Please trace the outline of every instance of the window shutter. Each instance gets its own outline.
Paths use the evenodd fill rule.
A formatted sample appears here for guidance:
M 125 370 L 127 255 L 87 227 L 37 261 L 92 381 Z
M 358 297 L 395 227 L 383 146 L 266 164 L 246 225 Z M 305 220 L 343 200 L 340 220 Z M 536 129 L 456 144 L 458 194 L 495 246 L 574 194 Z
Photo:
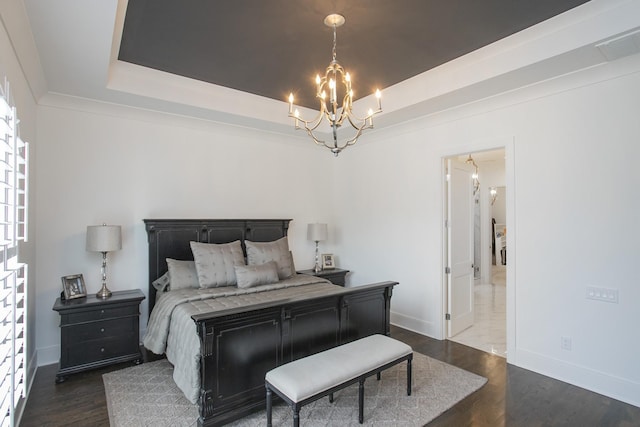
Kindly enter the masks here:
M 28 198 L 27 190 L 28 176 L 28 144 L 22 141 L 18 134 L 18 120 L 16 116 L 16 109 L 9 104 L 9 84 L 5 81 L 4 87 L 0 88 L 1 93 L 0 102 L 0 426 L 15 426 L 17 422 L 15 410 L 24 395 L 25 374 L 26 312 L 27 265 L 18 261 L 19 242 L 27 240 Z

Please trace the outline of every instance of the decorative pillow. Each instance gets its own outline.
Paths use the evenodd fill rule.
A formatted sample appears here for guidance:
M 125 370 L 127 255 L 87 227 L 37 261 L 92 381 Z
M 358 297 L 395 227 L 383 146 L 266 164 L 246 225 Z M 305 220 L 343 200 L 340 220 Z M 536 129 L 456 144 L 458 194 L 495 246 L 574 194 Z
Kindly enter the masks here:
M 195 242 L 190 242 L 191 247 L 194 257 L 197 274 L 200 288 L 205 288 L 236 285 L 236 279 L 234 267 L 244 265 L 244 255 L 241 246 L 241 242 L 238 240 L 233 242 L 224 244 L 211 244 Z
M 170 282 L 170 289 L 173 290 L 188 288 L 199 288 L 199 282 L 196 267 L 194 261 L 185 261 L 168 258 L 166 259 Z
M 270 261 L 275 261 L 278 268 L 278 276 L 281 281 L 295 275 L 295 270 L 293 266 L 293 259 L 288 246 L 287 236 L 272 242 L 253 242 L 245 240 L 245 244 L 247 251 L 247 260 L 248 265 L 256 265 L 263 264 Z
M 289 251 L 289 255 L 291 263 L 291 268 L 293 273 L 291 274 L 295 274 L 297 270 L 296 270 L 294 261 L 292 251 Z
M 257 286 L 270 284 L 278 282 L 278 276 L 277 265 L 275 261 L 271 261 L 266 263 L 258 265 L 240 266 L 235 266 L 235 272 L 237 280 L 237 284 L 238 288 L 249 288 Z
M 169 271 L 165 273 L 159 278 L 152 282 L 152 284 L 156 290 L 156 292 L 164 292 L 169 287 L 170 283 Z

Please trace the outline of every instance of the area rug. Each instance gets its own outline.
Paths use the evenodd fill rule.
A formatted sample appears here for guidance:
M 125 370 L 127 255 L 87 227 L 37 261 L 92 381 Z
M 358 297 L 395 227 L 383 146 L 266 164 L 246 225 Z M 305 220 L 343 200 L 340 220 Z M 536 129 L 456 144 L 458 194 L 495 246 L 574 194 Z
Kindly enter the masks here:
M 486 378 L 477 375 L 421 354 L 414 352 L 412 396 L 406 396 L 406 362 L 382 372 L 382 378 L 378 382 L 374 375 L 365 382 L 364 426 L 423 426 L 486 383 Z M 168 361 L 161 360 L 109 373 L 103 375 L 110 422 L 111 427 L 168 426 L 197 426 L 197 406 L 189 402 L 175 384 L 172 378 L 172 367 Z M 302 426 L 358 426 L 358 386 L 356 384 L 334 394 L 334 402 L 330 403 L 326 397 L 302 408 L 300 415 Z M 273 407 L 273 426 L 290 426 L 292 422 L 292 413 L 289 407 L 282 403 Z M 266 411 L 260 411 L 228 425 L 240 427 L 266 426 Z

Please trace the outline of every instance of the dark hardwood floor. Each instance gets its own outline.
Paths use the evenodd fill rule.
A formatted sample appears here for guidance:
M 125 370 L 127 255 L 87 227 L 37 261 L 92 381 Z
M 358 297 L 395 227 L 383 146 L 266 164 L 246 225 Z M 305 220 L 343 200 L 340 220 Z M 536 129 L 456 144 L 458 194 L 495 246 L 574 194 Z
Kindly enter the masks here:
M 407 343 L 416 351 L 488 378 L 488 383 L 430 423 L 428 427 L 439 426 L 542 426 L 640 426 L 640 408 L 507 364 L 505 359 L 454 342 L 436 340 L 396 327 L 392 327 L 391 336 Z M 72 375 L 64 383 L 55 384 L 56 364 L 39 368 L 22 418 L 21 426 L 109 426 L 102 377 L 103 373 L 126 367 L 132 364 L 122 364 L 89 372 Z

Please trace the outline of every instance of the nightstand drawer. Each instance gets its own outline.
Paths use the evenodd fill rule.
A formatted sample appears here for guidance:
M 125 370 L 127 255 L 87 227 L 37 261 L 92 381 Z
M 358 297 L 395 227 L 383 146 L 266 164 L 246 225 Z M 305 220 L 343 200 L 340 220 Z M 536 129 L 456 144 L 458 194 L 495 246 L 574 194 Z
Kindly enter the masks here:
M 81 311 L 65 314 L 62 319 L 62 325 L 81 323 L 127 316 L 138 316 L 139 312 L 138 304 L 131 304 L 126 306 L 112 307 L 107 307 L 84 311 Z
M 68 340 L 68 344 L 72 345 L 98 339 L 104 339 L 112 337 L 119 337 L 131 333 L 137 325 L 138 317 L 124 318 L 85 323 L 74 325 L 64 326 L 62 332 Z
M 79 343 L 70 343 L 67 348 L 66 361 L 68 366 L 73 366 L 96 362 L 130 354 L 136 354 L 138 351 L 138 343 L 135 334 L 130 333 L 129 336 L 108 338 Z
M 338 272 L 336 273 L 323 273 L 322 277 L 328 280 L 337 285 L 344 286 L 346 281 L 345 279 L 346 273 Z

